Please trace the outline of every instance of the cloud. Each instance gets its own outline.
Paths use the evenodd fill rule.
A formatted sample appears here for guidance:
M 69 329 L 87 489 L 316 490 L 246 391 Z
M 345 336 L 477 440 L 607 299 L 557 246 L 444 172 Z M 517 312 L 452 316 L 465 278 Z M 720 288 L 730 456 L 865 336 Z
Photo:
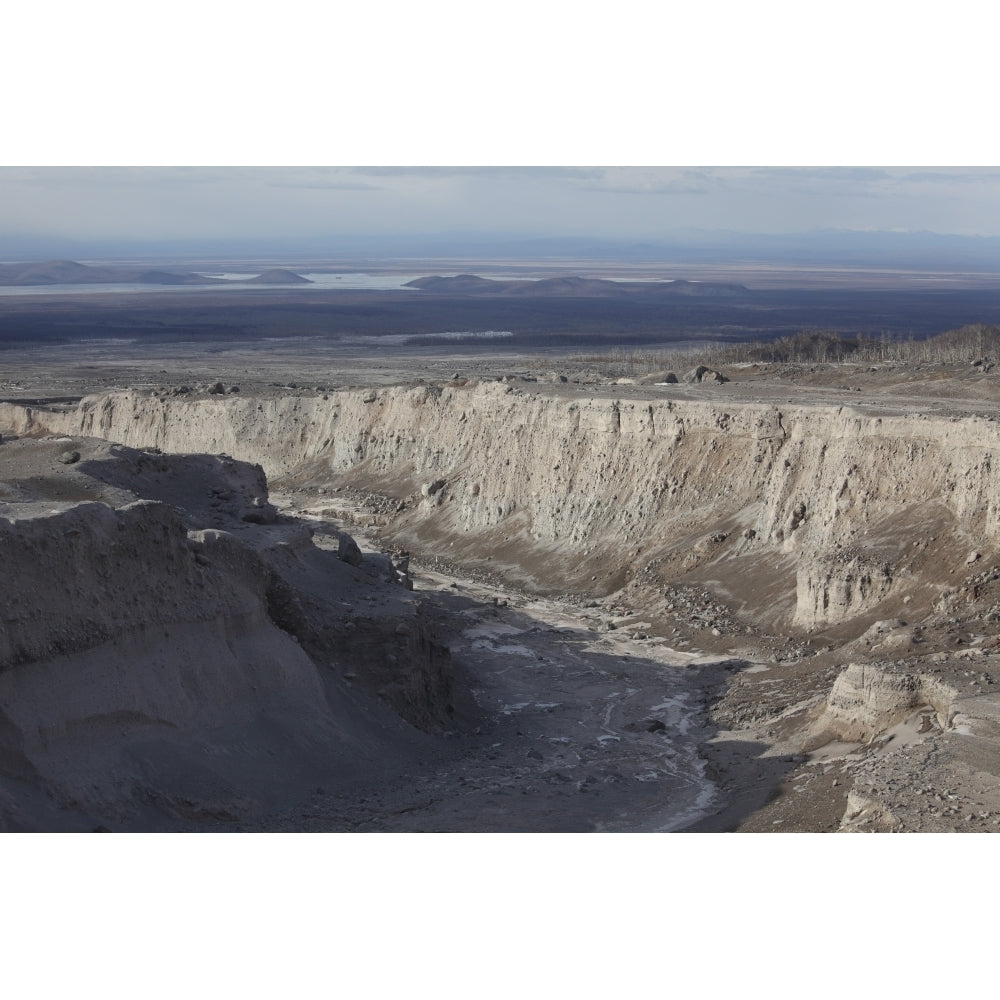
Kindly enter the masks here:
M 602 183 L 595 183 L 587 189 L 599 192 L 645 196 L 681 196 L 724 195 L 729 192 L 769 190 L 772 195 L 791 191 L 828 196 L 846 188 L 853 194 L 865 196 L 872 188 L 894 181 L 892 175 L 880 167 L 689 167 L 685 168 L 616 168 L 605 176 Z
M 266 180 L 265 185 L 272 188 L 309 190 L 324 191 L 383 191 L 384 187 L 377 185 L 361 182 L 339 181 L 331 180 L 327 181 L 317 180 L 313 181 L 289 179 Z
M 602 168 L 593 167 L 547 166 L 439 166 L 359 166 L 348 168 L 351 172 L 363 176 L 421 178 L 431 179 L 456 178 L 504 177 L 516 180 L 536 179 L 545 181 L 568 180 L 590 180 L 603 176 Z
M 87 240 L 106 238 L 164 239 L 245 238 L 260 241 L 311 236 L 455 233 L 655 239 L 684 229 L 727 230 L 751 233 L 800 232 L 824 228 L 933 230 L 939 232 L 1000 233 L 1000 169 L 985 167 L 793 167 L 607 166 L 555 167 L 372 166 L 0 168 L 0 214 L 6 232 Z
M 877 183 L 892 179 L 892 175 L 882 167 L 858 166 L 836 167 L 813 166 L 793 167 L 753 167 L 750 172 L 753 177 L 769 181 L 793 178 L 797 180 L 818 181 L 825 183 L 842 184 Z
M 899 179 L 903 181 L 917 183 L 1000 184 L 1000 170 L 966 170 L 960 169 L 911 171 L 901 175 Z
M 586 190 L 598 193 L 646 196 L 674 196 L 701 195 L 710 193 L 716 181 L 710 170 L 699 168 L 656 167 L 631 168 L 627 167 L 612 167 L 603 169 L 594 182 L 586 185 Z

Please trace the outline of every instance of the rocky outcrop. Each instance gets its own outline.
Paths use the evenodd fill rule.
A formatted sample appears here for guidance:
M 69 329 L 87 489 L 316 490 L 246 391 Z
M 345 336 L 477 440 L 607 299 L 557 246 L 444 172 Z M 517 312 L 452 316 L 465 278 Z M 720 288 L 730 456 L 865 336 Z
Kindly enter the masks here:
M 208 804 L 222 817 L 262 808 L 265 791 L 230 758 L 220 758 L 211 751 L 223 729 L 242 735 L 247 762 L 265 749 L 251 747 L 261 713 L 267 713 L 277 734 L 300 746 L 304 735 L 333 747 L 336 742 L 336 713 L 329 710 L 324 680 L 296 642 L 272 623 L 266 609 L 267 574 L 258 558 L 226 533 L 209 531 L 189 535 L 177 514 L 164 504 L 143 502 L 116 511 L 102 504 L 84 504 L 52 516 L 0 521 L 0 543 L 4 560 L 0 651 L 0 778 L 26 781 L 55 804 L 70 824 L 74 815 L 118 823 L 147 812 L 151 794 L 162 797 L 156 811 L 177 819 L 184 811 L 180 802 Z M 0 810 L 1 823 L 32 828 L 32 802 L 18 794 Z M 315 753 L 307 755 L 307 771 L 317 763 Z M 184 776 L 185 760 L 190 760 L 191 774 Z
M 851 664 L 839 675 L 813 728 L 817 743 L 831 738 L 863 745 L 846 748 L 849 766 L 842 769 L 854 776 L 838 829 L 849 832 L 898 831 L 988 831 L 1000 824 L 1000 799 L 996 769 L 996 746 L 1000 731 L 1000 700 L 990 689 L 997 683 L 996 668 L 979 650 L 950 661 L 940 653 L 907 666 L 885 662 Z M 900 623 L 881 622 L 871 629 L 898 635 Z
M 891 591 L 893 580 L 890 564 L 850 551 L 840 551 L 830 555 L 823 555 L 804 561 L 797 573 L 796 583 L 797 591 L 795 623 L 807 629 L 851 619 L 878 605 Z
M 82 504 L 56 515 L 0 521 L 0 547 L 4 551 L 3 628 L 0 632 L 0 671 L 55 654 L 89 648 L 130 631 L 178 620 L 195 623 L 223 617 L 235 618 L 247 612 L 249 593 L 240 596 L 215 574 L 206 573 L 195 555 L 220 544 L 218 539 L 189 539 L 179 516 L 168 505 L 143 501 L 117 511 L 100 503 Z M 253 589 L 253 574 L 244 574 L 247 586 Z
M 893 668 L 889 665 L 854 663 L 848 665 L 835 681 L 815 729 L 829 731 L 840 739 L 850 741 L 867 741 L 894 726 L 922 706 L 930 706 L 936 713 L 939 727 L 947 728 L 953 720 L 953 704 L 958 697 L 958 690 L 934 675 Z

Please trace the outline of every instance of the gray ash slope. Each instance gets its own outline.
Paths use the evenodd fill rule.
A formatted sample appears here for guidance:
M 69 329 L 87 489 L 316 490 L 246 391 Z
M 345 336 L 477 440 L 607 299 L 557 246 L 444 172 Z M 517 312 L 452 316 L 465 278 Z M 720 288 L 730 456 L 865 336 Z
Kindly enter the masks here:
M 221 456 L 163 456 L 84 439 L 40 440 L 6 438 L 1 446 L 0 535 L 4 620 L 0 645 L 0 822 L 6 830 L 113 829 L 117 830 L 202 829 L 223 823 L 261 822 L 322 789 L 341 792 L 370 784 L 373 774 L 403 776 L 442 747 L 429 735 L 474 719 L 474 707 L 399 570 L 376 553 L 362 559 L 349 537 L 330 528 L 316 542 L 309 527 L 280 517 L 269 504 L 261 468 Z M 75 452 L 80 458 L 65 465 L 58 458 Z

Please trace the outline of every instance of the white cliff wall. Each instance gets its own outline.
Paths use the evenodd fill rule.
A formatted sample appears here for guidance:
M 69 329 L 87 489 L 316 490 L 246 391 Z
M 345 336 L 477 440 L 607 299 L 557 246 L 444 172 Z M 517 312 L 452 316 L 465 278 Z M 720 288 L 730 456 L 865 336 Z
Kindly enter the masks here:
M 98 436 L 134 446 L 217 453 L 261 464 L 272 480 L 306 469 L 349 475 L 357 482 L 405 497 L 429 482 L 445 482 L 408 515 L 410 527 L 433 521 L 436 532 L 462 538 L 508 530 L 541 554 L 628 553 L 640 546 L 645 559 L 728 520 L 747 527 L 734 550 L 742 555 L 765 552 L 789 557 L 799 567 L 795 624 L 810 626 L 854 616 L 882 600 L 893 587 L 894 525 L 905 523 L 914 531 L 933 512 L 980 546 L 996 545 L 1000 531 L 1000 481 L 993 457 L 1000 454 L 1000 424 L 982 417 L 872 416 L 850 408 L 782 407 L 760 404 L 547 396 L 497 382 L 466 387 L 354 390 L 307 397 L 186 399 L 128 392 L 87 398 L 64 413 L 0 403 L 0 426 L 22 433 L 60 433 Z

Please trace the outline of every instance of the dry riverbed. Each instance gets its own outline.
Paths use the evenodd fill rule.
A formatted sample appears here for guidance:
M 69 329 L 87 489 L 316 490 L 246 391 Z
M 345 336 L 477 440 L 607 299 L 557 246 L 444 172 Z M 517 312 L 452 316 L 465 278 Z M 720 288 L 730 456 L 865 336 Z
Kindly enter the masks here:
M 277 821 L 277 829 L 299 830 L 524 832 L 721 830 L 735 828 L 746 813 L 765 803 L 796 760 L 780 742 L 758 743 L 749 731 L 721 731 L 709 711 L 735 673 L 755 667 L 742 659 L 673 648 L 661 637 L 616 626 L 618 615 L 604 607 L 528 596 L 455 574 L 438 572 L 410 562 L 414 594 L 433 615 L 438 634 L 470 684 L 481 715 L 475 730 L 445 735 L 440 755 L 423 758 L 418 775 L 374 784 L 364 795 L 337 796 L 319 788 L 307 810 L 291 813 Z M 350 526 L 363 550 L 377 551 L 377 543 Z M 288 511 L 293 497 L 277 493 L 273 498 Z

